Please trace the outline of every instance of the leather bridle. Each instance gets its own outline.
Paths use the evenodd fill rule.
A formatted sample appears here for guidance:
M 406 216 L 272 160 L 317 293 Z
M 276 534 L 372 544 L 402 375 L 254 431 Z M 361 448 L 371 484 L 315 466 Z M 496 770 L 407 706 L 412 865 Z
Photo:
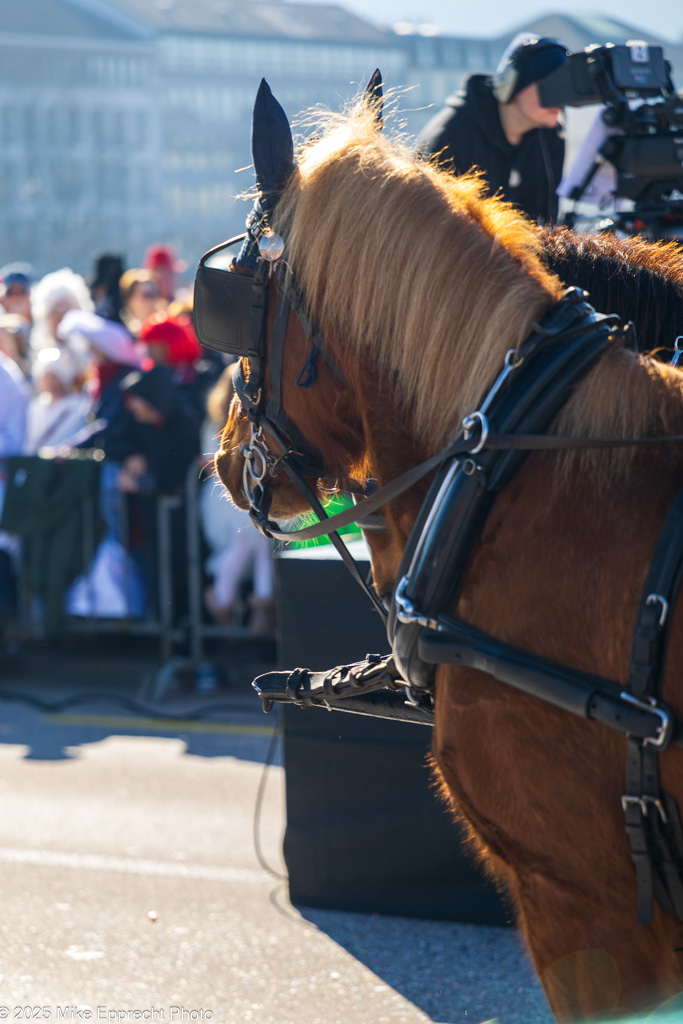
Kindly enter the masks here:
M 337 531 L 327 525 L 330 519 L 309 479 L 337 481 L 287 416 L 282 405 L 282 371 L 285 341 L 291 312 L 295 313 L 312 348 L 296 384 L 302 387 L 311 387 L 317 376 L 316 357 L 321 356 L 342 386 L 346 385 L 343 375 L 326 348 L 321 332 L 308 313 L 289 266 L 264 255 L 256 255 L 261 239 L 271 237 L 263 219 L 252 215 L 247 232 L 211 250 L 200 260 L 195 287 L 195 325 L 200 341 L 210 347 L 243 357 L 234 377 L 234 386 L 250 424 L 250 437 L 242 452 L 244 459 L 242 482 L 244 492 L 250 504 L 249 514 L 256 527 L 267 537 L 288 542 L 300 535 L 299 531 L 285 532 L 268 516 L 272 498 L 269 480 L 282 472 L 305 499 L 324 527 L 318 535 L 327 535 L 352 575 L 366 593 L 386 624 L 387 614 L 384 605 L 362 572 Z M 230 301 L 231 294 L 241 310 L 242 319 L 248 316 L 248 335 L 236 325 L 233 335 L 223 333 L 212 321 L 212 314 L 220 318 L 217 301 Z M 216 271 L 206 263 L 213 256 L 240 242 L 243 250 L 230 271 L 217 271 L 224 280 L 213 281 Z M 278 282 L 278 297 L 269 344 L 268 335 L 270 288 L 273 278 Z M 363 527 L 363 510 L 357 506 L 352 519 Z M 365 493 L 367 488 L 356 480 L 354 490 Z M 248 376 L 244 371 L 244 356 L 249 360 Z M 240 272 L 240 257 L 247 272 Z M 216 300 L 216 289 L 219 284 L 222 291 Z M 376 523 L 368 521 L 368 528 L 376 528 Z

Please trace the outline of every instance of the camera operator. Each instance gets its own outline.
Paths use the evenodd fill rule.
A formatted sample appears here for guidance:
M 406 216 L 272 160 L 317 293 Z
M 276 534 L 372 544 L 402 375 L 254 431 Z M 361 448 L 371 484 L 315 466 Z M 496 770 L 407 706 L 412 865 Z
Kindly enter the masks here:
M 541 222 L 556 220 L 558 209 L 556 190 L 561 178 L 564 155 L 564 141 L 557 129 L 562 107 L 541 107 L 537 84 L 567 61 L 567 48 L 556 39 L 521 33 L 507 48 L 494 75 L 472 74 L 465 79 L 461 93 L 448 98 L 445 107 L 424 128 L 418 139 L 418 150 L 425 158 L 434 158 L 442 166 L 460 175 L 475 167 L 482 171 L 492 193 L 498 193 L 521 208 L 527 215 Z

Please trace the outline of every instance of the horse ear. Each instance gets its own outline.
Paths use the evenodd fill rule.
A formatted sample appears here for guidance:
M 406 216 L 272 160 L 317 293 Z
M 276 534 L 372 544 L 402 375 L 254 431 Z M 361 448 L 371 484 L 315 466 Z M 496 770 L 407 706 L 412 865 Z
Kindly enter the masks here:
M 292 134 L 287 117 L 283 109 L 272 93 L 267 81 L 262 78 L 256 97 L 253 114 L 252 131 L 252 152 L 257 183 L 261 198 L 261 205 L 271 197 L 276 198 L 286 183 L 294 167 Z
M 379 132 L 383 129 L 383 83 L 381 73 L 379 69 L 375 69 L 366 87 L 364 94 L 364 102 L 374 110 L 375 118 Z

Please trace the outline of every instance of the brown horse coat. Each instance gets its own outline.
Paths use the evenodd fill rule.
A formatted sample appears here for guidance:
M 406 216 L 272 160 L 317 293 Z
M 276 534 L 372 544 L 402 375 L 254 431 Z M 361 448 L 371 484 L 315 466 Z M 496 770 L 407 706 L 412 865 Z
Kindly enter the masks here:
M 315 386 L 304 392 L 294 383 L 311 347 L 296 324 L 290 325 L 283 367 L 283 406 L 333 475 L 364 474 L 371 465 L 383 484 L 457 435 L 463 415 L 476 409 L 510 349 L 516 349 L 561 290 L 560 281 L 543 267 L 537 231 L 505 203 L 483 197 L 477 181 L 452 178 L 414 161 L 376 133 L 372 116 L 362 109 L 349 118 L 338 117 L 303 154 L 276 211 L 274 227 L 287 240 L 287 258 L 347 384 L 343 388 L 324 365 Z M 636 923 L 636 888 L 620 803 L 624 785 L 625 741 L 616 734 L 505 687 L 480 672 L 442 666 L 438 669 L 434 761 L 441 784 L 489 867 L 510 888 L 535 966 L 556 1016 L 563 1021 L 657 1005 L 681 989 L 678 923 L 658 906 L 650 926 Z M 683 450 L 665 445 L 634 453 L 531 456 L 497 499 L 470 559 L 455 614 L 505 642 L 558 662 L 626 684 L 633 626 L 641 588 L 667 509 L 683 482 Z M 555 431 L 579 435 L 627 437 L 683 432 L 683 374 L 614 345 L 584 381 L 552 427 Z M 241 449 L 248 441 L 248 426 L 236 401 L 215 464 L 234 500 L 243 506 Z M 421 502 L 423 486 L 388 506 L 387 586 Z M 681 602 L 674 607 L 663 698 L 683 716 Z M 303 500 L 280 475 L 273 479 L 273 516 L 283 518 L 304 510 Z M 663 787 L 683 802 L 683 751 L 671 747 L 662 757 Z

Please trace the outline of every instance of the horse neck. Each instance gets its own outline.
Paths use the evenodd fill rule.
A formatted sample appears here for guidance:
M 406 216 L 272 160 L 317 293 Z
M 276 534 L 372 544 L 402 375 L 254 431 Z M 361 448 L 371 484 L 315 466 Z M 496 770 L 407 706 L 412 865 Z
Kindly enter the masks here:
M 604 437 L 628 439 L 671 435 L 683 433 L 683 373 L 648 357 L 615 347 L 609 349 L 578 388 L 557 417 L 552 429 L 558 433 L 572 436 L 594 438 Z M 555 476 L 559 478 L 576 465 L 593 480 L 598 493 L 622 478 L 628 478 L 632 462 L 639 456 L 637 446 L 609 451 L 570 452 L 556 462 Z M 650 459 L 653 463 L 661 457 L 666 461 L 680 457 L 680 446 L 668 445 L 658 451 L 652 450 Z
M 403 396 L 403 411 L 412 422 L 416 441 L 421 446 L 436 450 L 451 441 L 460 431 L 463 418 L 476 411 L 502 369 L 507 352 L 518 348 L 531 331 L 533 322 L 541 320 L 552 299 L 544 292 L 540 292 L 535 281 L 521 279 L 516 282 L 517 295 L 500 293 L 497 280 L 492 276 L 479 285 L 482 300 L 468 312 L 464 310 L 459 323 L 453 324 L 453 344 L 448 348 L 425 343 L 423 356 L 413 358 L 413 367 L 405 361 L 401 367 L 403 382 L 409 382 L 409 392 Z
M 531 332 L 533 323 L 541 319 L 556 295 L 510 260 L 506 260 L 502 275 L 494 270 L 474 283 L 468 278 L 452 281 L 443 278 L 426 304 L 435 308 L 422 318 L 409 304 L 402 316 L 395 315 L 381 333 L 344 332 L 334 328 L 336 316 L 323 323 L 323 332 L 347 380 L 352 381 L 372 453 L 383 464 L 387 452 L 391 463 L 407 464 L 416 456 L 427 457 L 459 435 L 463 418 L 476 410 L 504 366 L 506 353 L 517 348 Z M 438 298 L 442 290 L 451 292 L 446 313 L 439 312 Z M 469 292 L 475 287 L 477 294 L 474 302 Z

